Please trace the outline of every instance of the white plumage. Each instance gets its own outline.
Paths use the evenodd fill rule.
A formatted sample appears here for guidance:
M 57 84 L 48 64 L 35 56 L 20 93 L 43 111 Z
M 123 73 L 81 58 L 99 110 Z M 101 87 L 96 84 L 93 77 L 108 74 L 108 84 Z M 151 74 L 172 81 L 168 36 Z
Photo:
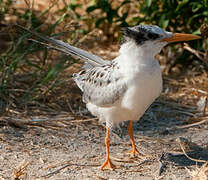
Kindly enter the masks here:
M 98 88 L 101 96 L 105 99 L 105 94 L 111 93 L 115 89 L 122 92 L 116 100 L 116 101 L 111 104 L 109 104 L 105 107 L 97 105 L 92 102 L 87 102 L 87 107 L 92 114 L 99 117 L 99 120 L 106 121 L 107 127 L 111 128 L 115 124 L 122 122 L 122 121 L 131 120 L 135 121 L 139 119 L 152 102 L 160 95 L 162 88 L 162 79 L 160 66 L 158 62 L 154 59 L 154 55 L 152 54 L 144 60 L 145 57 L 139 52 L 143 50 L 143 47 L 138 47 L 134 42 L 130 42 L 122 46 L 120 50 L 120 56 L 113 61 L 117 63 L 117 69 L 111 74 L 111 78 L 119 76 L 122 85 L 119 86 L 116 82 L 109 85 L 109 88 L 105 88 L 98 86 L 93 88 Z M 125 91 L 121 91 L 123 86 L 125 86 Z M 116 92 L 114 96 L 118 96 Z
M 83 92 L 83 99 L 91 113 L 96 116 L 102 121 L 106 122 L 107 127 L 111 128 L 115 124 L 128 120 L 132 120 L 134 121 L 138 120 L 149 106 L 159 95 L 162 89 L 162 79 L 160 66 L 154 57 L 168 42 L 161 42 L 160 40 L 171 36 L 172 34 L 161 29 L 156 26 L 140 26 L 127 29 L 134 32 L 141 32 L 146 39 L 138 43 L 132 36 L 126 34 L 125 38 L 128 40 L 120 47 L 120 55 L 112 61 L 100 67 L 93 67 L 75 75 L 74 79 Z M 154 33 L 156 32 L 161 33 L 155 37 L 155 41 L 153 44 L 151 38 L 148 38 L 148 33 Z M 100 77 L 103 73 L 104 75 Z
M 24 28 L 25 27 L 17 26 L 53 44 L 55 49 L 67 54 L 78 56 L 86 61 L 83 70 L 74 75 L 74 80 L 83 92 L 83 100 L 91 113 L 96 116 L 102 121 L 106 122 L 107 131 L 105 140 L 106 146 L 106 152 L 107 156 L 105 161 L 101 168 L 114 169 L 115 167 L 112 163 L 109 157 L 109 129 L 114 125 L 126 120 L 130 120 L 128 131 L 132 145 L 131 155 L 135 156 L 136 154 L 141 155 L 137 149 L 134 141 L 132 127 L 132 121 L 137 121 L 151 104 L 160 94 L 162 90 L 162 78 L 160 66 L 154 57 L 167 44 L 172 42 L 193 40 L 201 37 L 190 34 L 173 33 L 165 31 L 157 26 L 147 25 L 141 25 L 130 28 L 125 28 L 122 30 L 123 34 L 122 44 L 120 50 L 120 55 L 112 61 L 106 61 L 99 57 L 81 49 L 72 46 L 59 40 L 43 36 L 37 33 Z

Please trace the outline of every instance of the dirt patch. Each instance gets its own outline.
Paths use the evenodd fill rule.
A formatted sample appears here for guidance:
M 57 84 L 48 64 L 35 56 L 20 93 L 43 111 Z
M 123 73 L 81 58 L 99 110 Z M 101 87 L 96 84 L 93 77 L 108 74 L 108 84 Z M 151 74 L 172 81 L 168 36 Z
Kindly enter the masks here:
M 187 124 L 195 123 L 207 118 L 203 113 L 197 110 L 197 102 L 205 91 L 201 90 L 199 93 L 199 88 L 190 90 L 188 82 L 186 85 L 185 80 L 177 81 L 177 87 L 172 78 L 166 78 L 164 92 L 158 100 L 150 107 L 141 120 L 134 124 L 134 134 L 136 143 L 141 152 L 147 155 L 146 160 L 142 160 L 138 158 L 131 158 L 127 153 L 130 148 L 130 143 L 127 131 L 127 123 L 121 124 L 121 130 L 115 128 L 111 133 L 110 153 L 113 162 L 117 165 L 118 169 L 114 171 L 103 171 L 99 170 L 100 165 L 104 162 L 105 156 L 105 146 L 104 142 L 105 134 L 105 127 L 94 118 L 89 115 L 83 105 L 81 109 L 74 110 L 75 116 L 71 113 L 61 112 L 59 114 L 41 117 L 33 117 L 22 119 L 22 123 L 18 124 L 17 117 L 2 117 L 0 127 L 0 156 L 1 160 L 0 169 L 0 177 L 3 179 L 11 179 L 20 175 L 20 179 L 24 177 L 27 179 L 169 179 L 190 179 L 194 173 L 203 163 L 190 160 L 185 156 L 176 140 L 179 137 L 186 138 L 187 142 L 184 146 L 187 153 L 190 157 L 207 161 L 208 128 L 206 122 L 186 128 Z M 188 102 L 186 103 L 177 103 L 171 100 L 171 96 L 179 102 Z M 199 77 L 202 81 L 203 76 Z M 183 89 L 183 94 L 180 90 Z M 169 87 L 168 91 L 165 89 Z

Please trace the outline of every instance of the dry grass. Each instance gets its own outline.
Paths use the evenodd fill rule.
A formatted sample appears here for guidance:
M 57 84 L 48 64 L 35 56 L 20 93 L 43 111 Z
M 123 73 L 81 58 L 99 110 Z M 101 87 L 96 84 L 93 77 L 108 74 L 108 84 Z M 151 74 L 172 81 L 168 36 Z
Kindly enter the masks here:
M 28 177 L 28 166 L 32 163 L 30 163 L 25 160 L 23 160 L 17 168 L 15 168 L 13 172 L 14 180 L 19 180 L 23 179 L 21 180 L 26 180 Z
M 188 171 L 190 174 L 192 178 L 192 180 L 207 180 L 208 178 L 208 163 L 204 163 L 203 166 L 200 167 L 200 168 L 196 166 L 196 169 L 191 171 L 189 169 Z

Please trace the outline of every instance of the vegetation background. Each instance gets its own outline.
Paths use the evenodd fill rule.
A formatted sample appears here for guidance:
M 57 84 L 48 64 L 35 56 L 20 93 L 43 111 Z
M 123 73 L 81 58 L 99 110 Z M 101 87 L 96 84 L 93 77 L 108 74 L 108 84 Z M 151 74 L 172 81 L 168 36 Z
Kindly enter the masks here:
M 121 0 L 117 1 L 111 0 L 73 0 L 69 1 L 63 0 L 56 0 L 43 2 L 31 0 L 0 0 L 0 23 L 6 25 L 10 25 L 14 22 L 42 33 L 49 36 L 56 36 L 72 44 L 79 46 L 79 44 L 88 44 L 88 49 L 92 48 L 93 43 L 108 44 L 117 43 L 121 37 L 119 30 L 123 26 L 133 26 L 142 23 L 151 24 L 155 24 L 169 31 L 190 33 L 202 35 L 202 39 L 198 41 L 190 42 L 192 48 L 196 49 L 203 52 L 207 52 L 207 46 L 208 42 L 207 35 L 207 29 L 200 31 L 201 26 L 205 27 L 208 22 L 208 4 L 207 0 L 143 0 L 139 1 Z M 77 62 L 74 58 L 61 55 L 53 59 L 50 58 L 54 52 L 48 51 L 48 49 L 34 42 L 26 42 L 30 35 L 17 29 L 1 26 L 0 75 L 0 101 L 2 113 L 8 111 L 8 109 L 17 107 L 24 109 L 33 102 L 46 102 L 48 97 L 56 88 L 64 84 L 63 74 L 71 65 Z M 162 52 L 160 60 L 166 66 L 164 70 L 167 74 L 175 67 L 179 67 L 181 73 L 188 68 L 185 68 L 190 65 L 198 69 L 203 65 L 203 69 L 207 69 L 206 63 L 186 51 L 181 50 L 183 45 L 176 45 L 168 48 Z
M 0 0 L 0 121 L 0 142 L 8 132 L 18 133 L 10 127 L 20 128 L 21 133 L 24 134 L 24 142 L 29 144 L 33 136 L 37 139 L 45 139 L 48 135 L 57 137 L 62 131 L 53 132 L 49 130 L 45 132 L 34 129 L 25 132 L 21 128 L 27 126 L 57 129 L 60 125 L 58 121 L 73 119 L 77 122 L 87 121 L 86 127 L 76 128 L 70 125 L 69 131 L 62 136 L 73 139 L 74 133 L 83 128 L 85 131 L 76 134 L 80 148 L 87 139 L 82 139 L 87 128 L 94 132 L 94 124 L 89 124 L 93 119 L 86 110 L 81 98 L 81 93 L 71 78 L 72 74 L 80 70 L 82 62 L 74 57 L 68 56 L 46 47 L 42 44 L 33 41 L 39 39 L 12 25 L 18 24 L 48 36 L 54 37 L 89 51 L 106 59 L 112 59 L 118 55 L 119 42 L 122 37 L 120 33 L 120 28 L 126 26 L 134 26 L 141 23 L 157 25 L 171 32 L 193 33 L 201 36 L 200 40 L 192 41 L 187 44 L 173 44 L 167 47 L 156 57 L 161 65 L 164 77 L 164 90 L 159 101 L 154 105 L 154 112 L 161 122 L 156 121 L 151 112 L 146 113 L 147 118 L 139 125 L 140 131 L 150 133 L 152 138 L 158 134 L 164 138 L 167 142 L 163 144 L 158 140 L 152 140 L 151 148 L 155 150 L 152 154 L 163 146 L 171 148 L 174 146 L 168 135 L 170 134 L 173 139 L 177 137 L 175 129 L 171 130 L 173 126 L 184 125 L 181 129 L 187 128 L 186 124 L 199 123 L 207 123 L 208 71 L 208 0 L 43 0 Z M 196 169 L 188 174 L 197 178 L 203 177 L 208 178 L 208 168 L 206 162 L 201 169 Z M 18 178 L 23 176 L 27 177 L 27 172 L 23 172 L 30 164 L 24 164 L 13 171 L 14 178 Z M 208 139 L 204 134 L 207 127 L 200 127 L 197 131 L 204 140 Z M 48 154 L 48 162 L 56 156 L 45 150 L 45 158 Z M 59 154 L 54 162 L 63 156 L 64 161 L 69 152 L 67 148 L 67 153 Z M 70 122 L 62 121 L 61 127 L 69 127 Z M 178 171 L 177 177 L 184 173 L 184 166 Z M 98 127 L 96 136 L 104 138 Z M 68 140 L 63 139 L 61 148 L 66 146 Z M 187 135 L 192 137 L 196 129 L 192 130 Z M 33 166 L 38 172 L 44 168 Z M 87 138 L 93 145 L 93 141 L 89 140 L 90 135 L 86 134 Z M 200 141 L 203 146 L 207 148 L 207 144 Z M 13 154 L 19 151 L 19 144 L 17 150 L 13 150 Z M 94 148 L 83 146 L 90 151 Z M 178 131 L 183 135 L 187 131 Z M 13 137 L 9 140 L 15 144 Z M 0 179 L 2 166 L 0 162 Z M 33 164 L 38 159 L 34 157 Z M 122 176 L 126 177 L 128 170 Z M 176 109 L 169 110 L 169 106 Z M 39 159 L 43 165 L 44 160 Z M 41 140 L 36 144 L 42 144 Z M 99 139 L 95 143 L 100 144 Z M 134 177 L 131 173 L 128 177 Z M 77 151 L 79 156 L 82 152 Z M 7 155 L 6 151 L 1 153 Z M 8 127 L 8 130 L 1 130 Z M 173 174 L 176 172 L 173 167 Z M 159 164 L 155 164 L 156 169 Z M 73 175 L 80 170 L 76 170 Z M 84 153 L 83 157 L 88 156 Z M 181 161 L 186 162 L 183 158 Z

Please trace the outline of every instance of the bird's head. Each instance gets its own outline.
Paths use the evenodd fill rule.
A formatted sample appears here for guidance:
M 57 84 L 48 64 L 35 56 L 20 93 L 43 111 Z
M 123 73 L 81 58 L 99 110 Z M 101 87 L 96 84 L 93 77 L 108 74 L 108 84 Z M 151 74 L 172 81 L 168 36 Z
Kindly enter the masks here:
M 153 25 L 138 25 L 138 26 L 122 28 L 123 39 L 122 39 L 121 43 L 124 44 L 129 42 L 133 42 L 137 47 L 142 47 L 142 49 L 150 51 L 151 50 L 154 55 L 160 52 L 160 51 L 163 47 L 169 43 L 183 41 L 188 41 L 201 38 L 199 36 L 191 34 L 175 33 L 169 32 L 164 30 L 157 26 Z

